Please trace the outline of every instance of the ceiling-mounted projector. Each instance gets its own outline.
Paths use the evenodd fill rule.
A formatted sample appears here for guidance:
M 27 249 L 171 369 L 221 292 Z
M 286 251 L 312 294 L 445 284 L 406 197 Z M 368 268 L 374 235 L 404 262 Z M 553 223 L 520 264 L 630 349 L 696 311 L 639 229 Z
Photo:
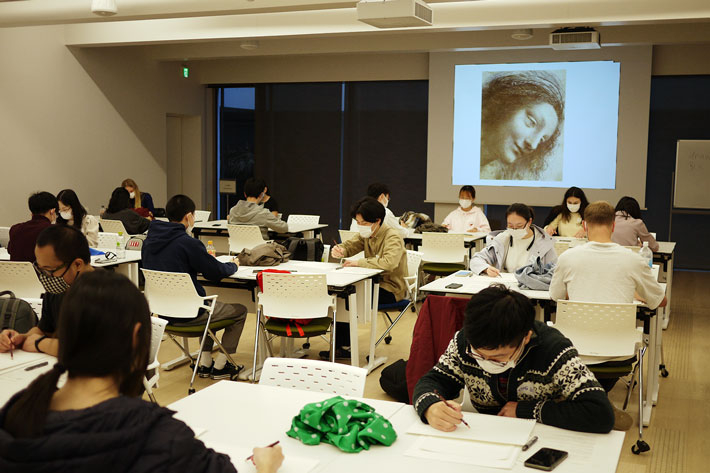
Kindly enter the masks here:
M 111 16 L 117 14 L 117 9 L 116 0 L 92 0 L 91 7 L 91 11 L 95 14 L 101 16 Z
M 357 19 L 362 22 L 369 24 L 378 28 L 389 28 L 431 26 L 433 22 L 433 11 L 424 1 L 418 0 L 400 0 L 368 1 L 362 0 L 357 5 Z
M 553 31 L 549 37 L 549 43 L 552 49 L 559 50 L 601 49 L 600 36 L 598 32 L 592 28 L 586 27 L 580 27 L 576 28 L 564 28 Z

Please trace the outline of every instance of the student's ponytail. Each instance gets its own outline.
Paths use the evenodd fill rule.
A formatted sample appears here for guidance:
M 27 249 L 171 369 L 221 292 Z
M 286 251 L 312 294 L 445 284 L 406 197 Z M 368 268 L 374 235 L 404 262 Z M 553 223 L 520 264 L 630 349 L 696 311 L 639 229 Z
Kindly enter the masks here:
M 52 397 L 57 389 L 57 383 L 65 368 L 59 363 L 55 363 L 53 369 L 34 380 L 21 394 L 9 409 L 5 418 L 3 429 L 16 438 L 29 438 L 38 436 L 44 427 Z

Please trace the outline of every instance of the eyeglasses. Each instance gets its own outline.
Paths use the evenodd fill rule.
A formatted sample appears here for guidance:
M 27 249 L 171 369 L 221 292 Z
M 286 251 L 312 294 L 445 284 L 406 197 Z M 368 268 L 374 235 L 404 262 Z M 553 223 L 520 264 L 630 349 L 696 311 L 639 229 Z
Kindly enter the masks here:
M 117 259 L 117 254 L 116 254 L 112 252 L 108 251 L 109 252 L 105 252 L 104 256 L 106 260 L 110 260 Z
M 468 345 L 466 349 L 466 354 L 471 357 L 478 361 L 486 361 L 496 366 L 503 367 L 511 360 L 515 358 L 523 346 L 524 340 L 520 344 L 516 349 L 507 361 L 503 362 L 495 360 L 491 360 L 486 358 L 475 350 L 472 346 Z
M 36 260 L 33 264 L 35 271 L 45 276 L 50 277 L 63 277 L 69 268 L 67 264 L 64 264 L 56 268 L 52 269 L 48 269 L 42 268 L 38 264 Z M 54 273 L 62 268 L 66 268 L 62 274 L 58 276 L 55 276 Z

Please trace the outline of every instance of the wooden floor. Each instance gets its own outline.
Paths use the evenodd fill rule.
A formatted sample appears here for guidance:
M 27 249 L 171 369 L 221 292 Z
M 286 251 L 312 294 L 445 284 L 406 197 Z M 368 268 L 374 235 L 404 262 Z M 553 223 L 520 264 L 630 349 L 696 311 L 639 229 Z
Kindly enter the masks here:
M 632 454 L 630 449 L 637 439 L 637 431 L 632 428 L 627 433 L 617 472 L 624 473 L 697 473 L 710 471 L 710 368 L 710 273 L 690 272 L 676 272 L 674 276 L 672 309 L 669 327 L 664 333 L 665 362 L 671 376 L 661 379 L 658 404 L 654 409 L 651 425 L 644 430 L 644 437 L 651 447 L 651 451 L 639 456 Z M 155 393 L 160 405 L 167 405 L 187 395 L 190 373 L 186 366 L 174 370 L 161 372 L 160 387 Z M 388 364 L 402 358 L 407 359 L 416 314 L 409 312 L 392 332 L 393 338 L 391 345 L 380 344 L 378 356 L 388 356 Z M 249 315 L 237 352 L 237 362 L 251 367 L 254 335 L 254 315 Z M 380 368 L 368 376 L 364 395 L 369 398 L 391 399 L 379 386 Z M 167 339 L 161 347 L 159 358 L 163 363 L 178 355 L 177 348 Z M 620 408 L 625 394 L 624 386 L 619 382 L 609 396 Z M 327 343 L 319 339 L 313 341 L 308 358 L 317 358 L 318 351 L 327 349 Z M 369 327 L 360 327 L 360 344 L 365 347 L 368 340 Z M 210 293 L 219 294 L 221 301 L 230 302 L 230 291 L 218 289 Z M 198 390 L 214 382 L 198 378 L 194 386 Z M 627 411 L 637 420 L 637 402 L 632 401 Z

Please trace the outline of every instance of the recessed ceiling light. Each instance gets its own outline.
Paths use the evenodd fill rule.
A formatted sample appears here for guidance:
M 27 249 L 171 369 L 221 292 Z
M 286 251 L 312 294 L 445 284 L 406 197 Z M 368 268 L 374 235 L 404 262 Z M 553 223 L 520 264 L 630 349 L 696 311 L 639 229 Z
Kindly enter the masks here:
M 247 41 L 242 41 L 240 45 L 241 48 L 247 50 L 254 50 L 258 48 L 259 46 L 259 42 L 255 40 L 245 40 Z
M 511 35 L 512 38 L 518 40 L 522 41 L 531 39 L 533 36 L 533 30 L 531 29 L 518 29 L 520 30 L 515 30 Z
M 112 16 L 117 13 L 117 9 L 116 0 L 92 0 L 91 7 L 91 11 L 95 14 L 101 16 Z

